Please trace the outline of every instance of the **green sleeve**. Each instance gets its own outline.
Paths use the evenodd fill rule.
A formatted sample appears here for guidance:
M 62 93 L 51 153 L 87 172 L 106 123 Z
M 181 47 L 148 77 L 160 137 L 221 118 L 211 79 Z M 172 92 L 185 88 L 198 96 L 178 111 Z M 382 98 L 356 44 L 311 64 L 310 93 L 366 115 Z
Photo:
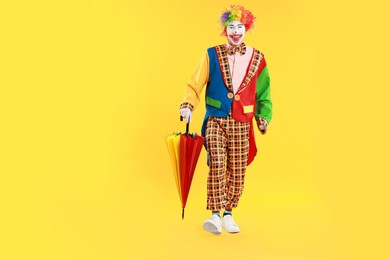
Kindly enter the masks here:
M 255 117 L 258 118 L 263 118 L 270 122 L 272 118 L 272 102 L 270 96 L 270 78 L 267 64 L 263 69 L 258 78 L 257 77 L 256 90 L 256 106 Z

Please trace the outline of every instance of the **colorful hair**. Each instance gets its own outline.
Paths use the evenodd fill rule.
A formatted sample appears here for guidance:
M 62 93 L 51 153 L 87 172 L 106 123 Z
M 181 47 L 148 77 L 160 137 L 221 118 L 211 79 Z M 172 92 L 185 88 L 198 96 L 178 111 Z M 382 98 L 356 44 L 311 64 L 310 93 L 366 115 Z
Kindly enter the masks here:
M 226 31 L 226 26 L 230 24 L 232 22 L 236 20 L 241 22 L 241 23 L 245 25 L 246 31 L 247 31 L 251 30 L 254 26 L 254 21 L 256 18 L 250 11 L 245 9 L 243 6 L 239 5 L 232 5 L 226 9 L 222 14 L 220 19 L 220 23 L 223 28 L 221 35 L 226 36 L 227 36 Z

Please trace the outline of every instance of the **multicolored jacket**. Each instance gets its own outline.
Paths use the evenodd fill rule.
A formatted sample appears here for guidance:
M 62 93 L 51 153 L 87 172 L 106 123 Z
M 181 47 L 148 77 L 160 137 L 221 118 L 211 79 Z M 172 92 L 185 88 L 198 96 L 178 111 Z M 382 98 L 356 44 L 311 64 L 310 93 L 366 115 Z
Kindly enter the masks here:
M 225 45 L 218 45 L 208 49 L 206 54 L 203 57 L 192 78 L 188 83 L 183 102 L 181 108 L 189 107 L 192 111 L 199 103 L 200 99 L 200 95 L 205 84 L 207 83 L 206 93 L 205 97 L 206 101 L 206 112 L 202 129 L 202 136 L 205 136 L 206 121 L 209 116 L 222 117 L 226 117 L 231 113 L 232 117 L 237 121 L 244 122 L 250 122 L 250 133 L 249 138 L 250 146 L 248 158 L 248 165 L 252 162 L 257 152 L 252 121 L 254 116 L 257 120 L 263 118 L 270 122 L 272 118 L 272 102 L 270 98 L 270 79 L 267 65 L 263 54 L 259 51 L 255 49 L 254 50 L 243 81 L 235 94 L 233 92 L 232 81 L 227 56 Z

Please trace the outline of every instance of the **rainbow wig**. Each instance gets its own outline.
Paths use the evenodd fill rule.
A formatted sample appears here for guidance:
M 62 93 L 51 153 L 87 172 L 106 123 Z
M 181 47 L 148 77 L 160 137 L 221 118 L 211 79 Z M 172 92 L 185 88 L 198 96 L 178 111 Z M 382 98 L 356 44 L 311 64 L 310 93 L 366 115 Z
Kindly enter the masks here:
M 251 30 L 254 26 L 254 21 L 256 18 L 250 11 L 245 9 L 243 6 L 239 5 L 232 5 L 226 9 L 222 14 L 220 19 L 220 23 L 223 28 L 221 35 L 226 36 L 227 36 L 226 31 L 226 27 L 232 22 L 236 20 L 236 21 L 240 21 L 241 23 L 245 25 L 246 31 L 247 31 Z

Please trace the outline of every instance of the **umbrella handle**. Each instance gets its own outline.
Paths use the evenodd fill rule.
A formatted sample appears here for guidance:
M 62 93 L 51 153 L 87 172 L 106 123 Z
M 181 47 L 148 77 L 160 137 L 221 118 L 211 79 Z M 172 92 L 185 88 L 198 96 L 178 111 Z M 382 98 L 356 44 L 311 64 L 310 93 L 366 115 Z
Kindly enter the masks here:
M 189 121 L 186 125 L 186 134 L 190 133 L 189 132 Z M 181 115 L 180 117 L 180 121 L 183 121 L 183 117 Z

